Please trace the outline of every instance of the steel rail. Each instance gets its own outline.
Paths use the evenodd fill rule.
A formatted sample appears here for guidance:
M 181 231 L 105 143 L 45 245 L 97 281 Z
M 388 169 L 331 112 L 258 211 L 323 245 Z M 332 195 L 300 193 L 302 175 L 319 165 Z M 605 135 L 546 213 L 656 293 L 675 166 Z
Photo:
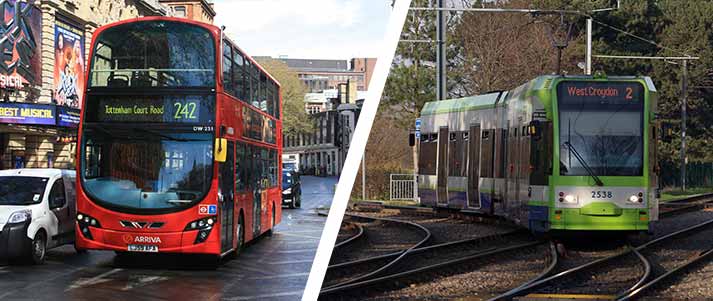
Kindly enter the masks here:
M 404 251 L 397 257 L 386 264 L 373 271 L 339 283 L 323 288 L 322 291 L 327 290 L 357 282 L 373 277 L 392 266 L 409 254 L 410 251 L 418 248 L 429 240 L 431 236 L 431 232 L 423 226 L 410 221 L 379 217 L 372 217 L 347 213 L 344 215 L 356 218 L 360 218 L 400 223 L 410 225 L 418 228 L 426 233 L 425 238 Z
M 383 282 L 400 278 L 414 274 L 428 271 L 465 262 L 515 250 L 522 249 L 542 244 L 545 242 L 543 241 L 536 241 L 500 248 L 492 248 L 480 251 L 470 255 L 447 261 L 413 269 L 383 276 L 369 279 L 362 281 L 324 289 L 320 293 L 321 296 L 326 295 L 362 287 L 377 284 Z
M 518 290 L 514 290 L 498 296 L 493 299 L 501 300 L 505 299 L 508 300 L 526 293 L 533 289 L 553 281 L 583 270 L 599 265 L 612 260 L 644 249 L 672 238 L 691 232 L 704 230 L 702 229 L 713 224 L 713 219 L 705 222 L 694 225 L 675 232 L 671 233 L 650 241 L 639 246 L 620 253 L 603 258 L 595 260 L 589 262 L 563 271 L 543 279 L 534 282 L 529 285 L 525 286 Z
M 410 252 L 410 255 L 414 255 L 435 249 L 437 249 L 455 246 L 472 243 L 479 243 L 499 238 L 503 238 L 525 232 L 521 230 L 512 231 L 496 234 L 480 237 L 466 239 L 422 247 L 415 249 Z M 350 261 L 336 264 L 328 266 L 328 269 L 342 268 L 351 266 L 389 258 L 398 256 L 406 250 L 401 250 L 396 252 Z
M 548 267 L 535 277 L 531 279 L 517 287 L 512 289 L 504 294 L 506 294 L 510 292 L 519 290 L 545 277 L 550 274 L 559 263 L 559 255 L 556 249 L 555 243 L 550 240 L 550 252 L 552 259 L 550 264 Z M 488 301 L 494 301 L 498 300 L 498 296 L 494 298 L 488 299 Z
M 628 291 L 616 297 L 616 300 L 627 300 L 639 297 L 644 292 L 654 287 L 654 286 L 667 279 L 702 261 L 713 254 L 713 248 L 700 253 L 700 255 L 695 257 L 680 265 L 672 269 L 652 280 L 648 282 L 634 290 Z
M 357 233 L 354 235 L 340 242 L 335 244 L 336 245 L 332 248 L 335 250 L 346 245 L 354 241 L 362 236 L 364 232 L 364 229 L 362 225 L 355 223 L 347 223 L 350 224 L 355 225 L 358 229 Z

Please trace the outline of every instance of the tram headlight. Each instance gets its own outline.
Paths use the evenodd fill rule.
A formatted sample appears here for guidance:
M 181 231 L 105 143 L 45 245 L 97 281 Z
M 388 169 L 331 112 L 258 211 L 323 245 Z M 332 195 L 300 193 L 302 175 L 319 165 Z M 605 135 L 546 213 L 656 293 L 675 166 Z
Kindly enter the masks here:
M 574 195 L 568 194 L 564 196 L 563 200 L 567 203 L 577 203 L 577 197 Z
M 637 194 L 639 195 L 631 195 L 628 199 L 629 202 L 636 203 L 643 203 L 643 193 L 641 192 Z

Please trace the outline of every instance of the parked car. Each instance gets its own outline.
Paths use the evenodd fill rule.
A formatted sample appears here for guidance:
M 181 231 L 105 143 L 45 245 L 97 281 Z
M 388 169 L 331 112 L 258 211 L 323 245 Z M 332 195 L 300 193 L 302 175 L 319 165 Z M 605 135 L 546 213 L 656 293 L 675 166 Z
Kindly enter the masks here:
M 291 170 L 283 170 L 282 175 L 282 195 L 283 205 L 287 204 L 291 208 L 297 208 L 301 207 L 301 187 L 300 178 L 299 174 Z
M 75 239 L 76 196 L 75 187 L 76 180 L 75 171 L 71 170 L 51 169 L 17 169 L 0 171 L 0 257 L 25 260 L 31 263 L 40 264 L 44 262 L 47 250 L 66 244 L 73 244 Z

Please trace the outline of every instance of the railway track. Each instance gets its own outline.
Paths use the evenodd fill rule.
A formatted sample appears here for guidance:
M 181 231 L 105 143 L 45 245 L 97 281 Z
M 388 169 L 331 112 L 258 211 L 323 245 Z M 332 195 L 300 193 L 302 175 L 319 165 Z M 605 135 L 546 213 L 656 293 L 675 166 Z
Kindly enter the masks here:
M 659 216 L 662 218 L 667 218 L 679 215 L 687 212 L 696 211 L 707 208 L 711 207 L 713 203 L 713 193 L 707 193 L 693 196 L 670 201 L 668 202 L 660 203 L 659 208 Z
M 343 297 L 362 287 L 368 287 L 373 288 L 391 285 L 394 281 L 403 282 L 409 282 L 415 278 L 421 279 L 426 275 L 434 275 L 442 272 L 445 268 L 451 272 L 463 264 L 480 260 L 487 260 L 499 255 L 531 249 L 547 242 L 534 240 L 528 232 L 523 230 L 513 230 L 511 231 L 480 237 L 470 238 L 430 245 L 412 249 L 407 253 L 403 251 L 399 251 L 372 257 L 330 265 L 327 273 L 337 270 L 364 269 L 364 268 L 374 270 L 374 267 L 383 267 L 387 263 L 392 263 L 390 267 L 383 269 L 378 273 L 373 273 L 368 277 L 364 277 L 359 281 L 355 281 L 338 285 L 324 286 L 321 292 L 321 297 Z M 550 246 L 553 256 L 552 262 L 556 262 L 556 254 L 554 246 Z
M 398 250 L 393 250 L 385 255 L 396 254 L 395 256 L 382 256 L 383 254 L 353 260 L 336 264 L 342 266 L 358 267 L 348 269 L 342 268 L 338 270 L 331 266 L 328 269 L 323 286 L 323 291 L 361 281 L 369 278 L 379 273 L 393 265 L 406 256 L 410 251 L 418 248 L 425 244 L 431 237 L 430 231 L 426 228 L 416 223 L 410 221 L 391 218 L 368 216 L 352 214 L 344 215 L 356 219 L 376 221 L 398 225 L 412 227 L 424 233 L 423 238 L 409 247 Z M 359 262 L 363 260 L 363 264 L 357 266 L 354 262 Z M 380 258 L 380 260 L 373 260 L 374 256 Z
M 667 269 L 657 271 L 657 273 L 652 272 L 653 265 L 648 257 L 643 254 L 657 251 L 655 247 L 665 244 L 679 243 L 689 237 L 700 234 L 713 226 L 713 220 L 708 220 L 660 237 L 636 247 L 632 247 L 627 250 L 614 255 L 599 259 L 571 268 L 566 269 L 557 273 L 532 282 L 495 297 L 489 300 L 535 300 L 565 298 L 577 298 L 626 300 L 638 297 L 643 293 L 655 286 L 662 281 L 709 257 L 713 252 L 710 245 L 700 253 L 691 257 L 682 264 L 677 264 Z M 555 288 L 562 283 L 567 282 L 579 275 L 585 274 L 604 267 L 611 267 L 611 264 L 632 255 L 636 257 L 639 263 L 643 265 L 645 272 L 637 277 L 637 281 L 613 294 L 589 293 L 583 294 L 570 291 L 548 291 L 548 289 Z M 659 265 L 660 261 L 655 263 Z
M 338 238 L 338 240 L 334 247 L 334 250 L 347 246 L 356 241 L 363 236 L 364 232 L 364 228 L 361 224 L 355 223 L 345 222 L 348 226 L 356 230 L 354 234 L 346 236 L 345 238 Z

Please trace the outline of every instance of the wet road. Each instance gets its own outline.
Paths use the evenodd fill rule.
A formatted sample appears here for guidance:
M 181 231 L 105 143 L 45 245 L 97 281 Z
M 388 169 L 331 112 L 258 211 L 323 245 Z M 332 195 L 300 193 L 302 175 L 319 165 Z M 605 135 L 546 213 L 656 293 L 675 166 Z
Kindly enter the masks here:
M 90 251 L 85 254 L 76 254 L 70 245 L 49 251 L 45 265 L 35 266 L 11 265 L 0 263 L 0 300 L 36 300 L 40 299 L 65 300 L 275 300 L 299 300 L 307 280 L 312 261 L 318 245 L 325 219 L 316 214 L 314 208 L 330 206 L 336 179 L 303 176 L 302 181 L 302 209 L 284 209 L 282 223 L 276 227 L 273 236 L 260 238 L 249 246 L 235 259 L 225 262 L 216 269 L 210 268 L 206 261 L 195 256 L 171 255 L 117 257 L 114 252 Z

